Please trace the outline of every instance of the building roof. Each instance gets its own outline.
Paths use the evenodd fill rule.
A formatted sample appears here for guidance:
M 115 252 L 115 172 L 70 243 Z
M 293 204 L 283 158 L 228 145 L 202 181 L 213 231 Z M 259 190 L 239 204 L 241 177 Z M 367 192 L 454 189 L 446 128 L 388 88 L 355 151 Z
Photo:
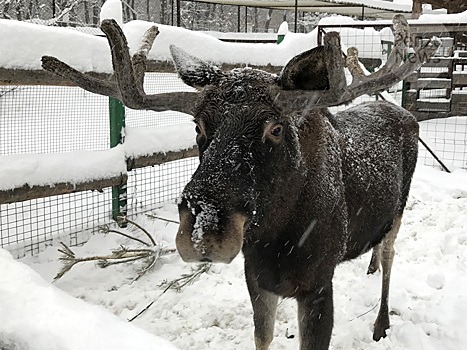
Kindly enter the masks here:
M 271 8 L 274 9 L 294 9 L 296 5 L 299 11 L 310 12 L 332 13 L 351 16 L 361 16 L 388 19 L 392 18 L 394 14 L 398 13 L 403 14 L 410 14 L 412 11 L 412 0 L 402 1 L 366 0 L 297 0 L 297 4 L 295 0 L 194 0 L 200 2 L 253 7 Z M 425 9 L 423 13 L 439 13 L 439 11 L 434 11 Z

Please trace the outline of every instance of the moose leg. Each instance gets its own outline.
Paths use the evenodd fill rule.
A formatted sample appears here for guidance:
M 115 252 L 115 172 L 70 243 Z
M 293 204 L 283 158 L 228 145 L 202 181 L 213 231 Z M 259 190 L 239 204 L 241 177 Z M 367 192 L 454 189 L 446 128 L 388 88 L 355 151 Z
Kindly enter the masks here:
M 386 330 L 390 328 L 388 305 L 389 291 L 391 270 L 395 253 L 394 248 L 394 243 L 401 225 L 402 214 L 395 218 L 391 230 L 386 235 L 381 244 L 382 282 L 382 289 L 380 309 L 374 326 L 373 340 L 378 341 L 382 338 L 386 337 Z
M 381 243 L 373 247 L 372 255 L 371 258 L 370 263 L 368 267 L 367 274 L 373 274 L 377 271 L 378 271 L 381 265 L 381 247 Z
M 255 327 L 254 333 L 256 350 L 267 350 L 274 337 L 274 328 L 277 306 L 279 297 L 275 294 L 267 291 L 259 287 L 253 271 L 248 268 L 248 265 L 245 261 L 245 275 L 248 288 L 253 309 L 254 329 Z
M 297 298 L 298 306 L 298 320 L 300 332 L 300 350 L 328 350 L 330 342 L 333 324 L 333 301 L 332 282 L 326 287 L 322 288 L 316 293 L 306 296 Z

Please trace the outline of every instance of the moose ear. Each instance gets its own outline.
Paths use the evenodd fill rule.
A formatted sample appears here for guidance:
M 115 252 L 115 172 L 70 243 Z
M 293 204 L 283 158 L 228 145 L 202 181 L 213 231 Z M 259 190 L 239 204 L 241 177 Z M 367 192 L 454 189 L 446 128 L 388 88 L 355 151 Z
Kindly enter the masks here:
M 328 61 L 330 57 L 327 46 L 319 46 L 301 53 L 290 60 L 283 69 L 278 79 L 278 82 L 281 88 L 285 90 L 329 90 Z
M 340 36 L 338 32 L 327 32 L 324 38 L 324 45 L 313 48 L 298 55 L 291 59 L 284 68 L 278 79 L 279 85 L 285 90 L 329 90 L 331 86 L 338 85 L 339 82 L 334 80 L 343 78 L 343 72 L 337 72 L 334 70 L 340 66 L 335 64 L 342 61 L 343 57 L 340 40 Z
M 175 45 L 170 45 L 170 50 L 173 58 L 174 64 L 181 79 L 188 85 L 195 88 L 199 88 L 211 84 L 217 83 L 224 74 L 219 67 L 210 64 L 189 54 Z

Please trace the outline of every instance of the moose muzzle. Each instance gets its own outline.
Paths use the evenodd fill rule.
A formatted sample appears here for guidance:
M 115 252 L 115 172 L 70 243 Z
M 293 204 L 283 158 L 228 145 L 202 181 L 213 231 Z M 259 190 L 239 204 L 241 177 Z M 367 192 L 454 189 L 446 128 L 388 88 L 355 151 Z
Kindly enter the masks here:
M 185 262 L 213 262 L 230 263 L 238 254 L 242 248 L 245 225 L 247 217 L 240 213 L 234 213 L 224 218 L 218 218 L 216 215 L 208 214 L 202 211 L 196 214 L 191 211 L 185 206 L 179 208 L 180 224 L 176 239 L 176 245 L 179 253 Z

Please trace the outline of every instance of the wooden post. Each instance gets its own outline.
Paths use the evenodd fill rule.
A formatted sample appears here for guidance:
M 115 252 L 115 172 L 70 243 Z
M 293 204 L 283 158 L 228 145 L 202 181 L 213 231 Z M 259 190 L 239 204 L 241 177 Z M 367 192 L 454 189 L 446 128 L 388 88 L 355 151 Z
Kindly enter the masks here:
M 176 0 L 177 11 L 176 16 L 176 23 L 177 27 L 180 27 L 181 25 L 181 0 Z
M 297 24 L 298 18 L 298 0 L 295 0 L 294 7 L 294 33 L 297 33 L 298 23 Z
M 418 19 L 420 16 L 422 12 L 422 0 L 413 0 L 412 11 L 412 19 Z

